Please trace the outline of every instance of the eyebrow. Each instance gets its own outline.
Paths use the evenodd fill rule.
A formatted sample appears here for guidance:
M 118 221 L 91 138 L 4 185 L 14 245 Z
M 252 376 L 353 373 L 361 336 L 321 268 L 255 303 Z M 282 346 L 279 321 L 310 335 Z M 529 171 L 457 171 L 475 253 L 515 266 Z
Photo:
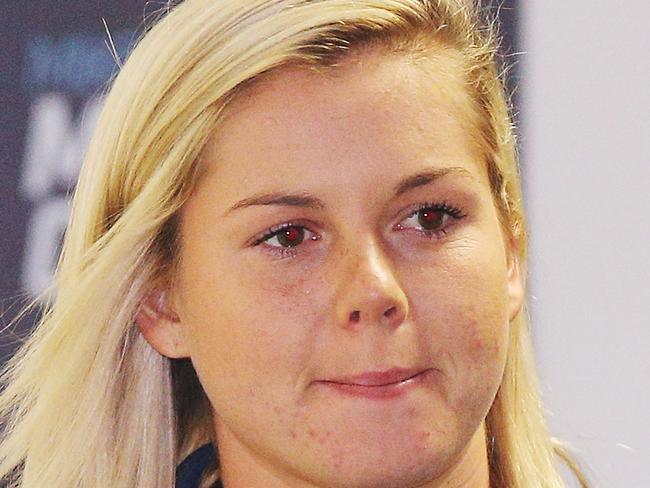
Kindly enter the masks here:
M 396 185 L 394 191 L 395 197 L 399 196 L 413 189 L 430 184 L 439 179 L 447 175 L 452 174 L 468 177 L 473 177 L 470 171 L 462 167 L 446 167 L 442 168 L 429 170 L 417 173 L 404 179 Z
M 276 205 L 306 208 L 317 210 L 324 210 L 326 207 L 325 203 L 320 199 L 307 193 L 299 193 L 273 192 L 246 198 L 236 203 L 226 211 L 226 215 L 237 209 L 245 208 L 253 206 L 263 206 Z M 423 171 L 407 177 L 400 181 L 394 188 L 394 197 L 397 197 L 407 192 L 416 188 L 428 185 L 441 178 L 450 174 L 454 174 L 467 177 L 472 177 L 471 172 L 464 168 L 460 167 L 446 167 L 444 168 L 434 169 Z

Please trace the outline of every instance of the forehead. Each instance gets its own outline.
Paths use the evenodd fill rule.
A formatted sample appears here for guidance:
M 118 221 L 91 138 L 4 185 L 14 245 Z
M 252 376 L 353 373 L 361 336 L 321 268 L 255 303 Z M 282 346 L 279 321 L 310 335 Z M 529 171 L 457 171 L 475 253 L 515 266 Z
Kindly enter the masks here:
M 466 90 L 451 94 L 448 89 L 464 86 L 463 61 L 459 51 L 441 48 L 433 51 L 428 55 L 405 52 L 390 52 L 378 47 L 368 47 L 353 51 L 334 66 L 302 65 L 290 64 L 261 75 L 251 82 L 246 84 L 226 110 L 227 117 L 248 109 L 257 110 L 263 105 L 272 105 L 276 102 L 286 98 L 305 97 L 327 102 L 333 97 L 333 106 L 337 106 L 339 101 L 345 101 L 349 105 L 354 105 L 355 99 L 348 95 L 359 95 L 363 97 L 360 102 L 375 101 L 391 101 L 403 95 L 408 88 L 417 91 L 447 90 L 446 96 L 453 95 L 458 96 L 467 95 Z M 342 85 L 346 85 L 347 93 L 336 92 Z M 402 101 L 408 104 L 408 99 Z
M 479 148 L 473 136 L 476 131 L 476 112 L 464 81 L 462 64 L 457 53 L 448 50 L 426 58 L 366 51 L 352 55 L 338 67 L 319 70 L 295 66 L 285 67 L 265 75 L 239 93 L 225 111 L 223 121 L 206 149 L 208 173 L 215 172 L 223 176 L 232 175 L 253 187 L 259 182 L 282 184 L 290 177 L 315 177 L 321 182 L 328 178 L 333 184 L 352 164 L 360 174 L 382 172 L 388 163 L 395 167 L 431 163 L 458 166 L 459 160 L 476 160 Z

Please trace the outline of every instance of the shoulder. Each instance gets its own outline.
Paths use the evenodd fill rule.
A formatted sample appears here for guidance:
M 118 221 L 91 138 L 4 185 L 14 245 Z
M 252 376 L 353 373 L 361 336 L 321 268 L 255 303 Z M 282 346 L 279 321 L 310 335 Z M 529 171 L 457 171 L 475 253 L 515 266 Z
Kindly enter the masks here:
M 198 488 L 201 477 L 206 468 L 215 455 L 213 444 L 205 444 L 185 458 L 177 468 L 176 473 L 176 488 Z

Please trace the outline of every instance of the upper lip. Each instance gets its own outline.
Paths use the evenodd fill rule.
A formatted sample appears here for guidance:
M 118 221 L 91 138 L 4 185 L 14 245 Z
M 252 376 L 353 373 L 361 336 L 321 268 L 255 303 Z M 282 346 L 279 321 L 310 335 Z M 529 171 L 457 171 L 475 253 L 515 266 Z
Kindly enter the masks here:
M 416 376 L 426 370 L 425 368 L 400 368 L 397 367 L 381 371 L 369 371 L 359 374 L 339 376 L 335 378 L 325 380 L 325 382 L 351 385 L 366 386 L 384 386 L 401 382 Z

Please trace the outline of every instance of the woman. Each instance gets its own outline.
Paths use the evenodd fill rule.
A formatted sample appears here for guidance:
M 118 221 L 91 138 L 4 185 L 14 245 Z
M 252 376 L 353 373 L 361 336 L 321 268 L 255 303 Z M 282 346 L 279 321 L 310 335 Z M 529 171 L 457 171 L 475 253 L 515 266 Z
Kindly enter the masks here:
M 8 420 L 0 452 L 0 475 L 10 487 L 161 487 L 179 485 L 241 487 L 439 487 L 562 487 L 556 457 L 568 459 L 561 447 L 550 439 L 540 403 L 524 311 L 526 236 L 513 134 L 495 56 L 495 37 L 473 4 L 459 0 L 245 0 L 187 0 L 168 14 L 140 41 L 114 82 L 82 171 L 56 281 L 57 299 L 5 373 L 0 408 Z

